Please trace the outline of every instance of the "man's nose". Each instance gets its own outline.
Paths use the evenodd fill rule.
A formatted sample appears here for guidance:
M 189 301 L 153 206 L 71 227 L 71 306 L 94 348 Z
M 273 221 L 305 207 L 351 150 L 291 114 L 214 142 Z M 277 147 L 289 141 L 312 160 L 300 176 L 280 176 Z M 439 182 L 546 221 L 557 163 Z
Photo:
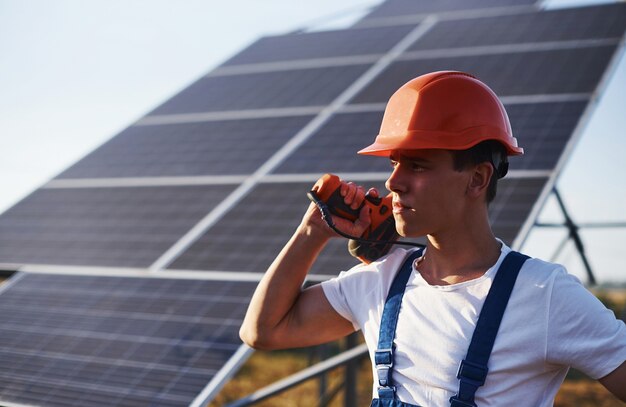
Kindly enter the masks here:
M 403 192 L 404 190 L 402 185 L 399 165 L 397 165 L 393 168 L 392 172 L 385 183 L 385 187 L 391 192 Z

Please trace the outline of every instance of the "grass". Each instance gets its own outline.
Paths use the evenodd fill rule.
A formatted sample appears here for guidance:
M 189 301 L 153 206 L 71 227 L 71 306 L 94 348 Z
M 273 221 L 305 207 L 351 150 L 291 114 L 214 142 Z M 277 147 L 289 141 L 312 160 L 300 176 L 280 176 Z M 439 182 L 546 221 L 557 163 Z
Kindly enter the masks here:
M 554 407 L 568 407 L 572 406 L 589 407 L 616 407 L 625 406 L 626 404 L 620 401 L 616 398 L 597 381 L 587 378 L 573 378 L 570 376 L 580 374 L 577 372 L 572 372 L 565 381 L 561 387 L 554 403 Z

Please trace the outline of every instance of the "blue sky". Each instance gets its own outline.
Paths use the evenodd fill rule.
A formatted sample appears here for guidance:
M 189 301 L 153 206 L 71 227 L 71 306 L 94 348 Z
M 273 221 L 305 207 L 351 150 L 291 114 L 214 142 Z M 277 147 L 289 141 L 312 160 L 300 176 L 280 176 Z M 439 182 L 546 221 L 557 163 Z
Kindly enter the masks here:
M 116 0 L 100 1 L 62 0 L 0 0 L 0 192 L 0 212 L 5 210 L 153 108 L 262 35 L 279 34 L 303 27 L 333 28 L 347 22 L 350 18 L 329 20 L 329 16 L 359 14 L 344 12 L 362 9 L 379 2 L 357 0 L 298 2 L 279 0 L 232 0 L 228 2 L 189 0 Z M 621 62 L 616 66 L 608 86 L 559 180 L 559 187 L 574 218 L 580 222 L 625 221 L 626 183 L 621 179 L 626 170 L 624 131 L 626 127 L 626 59 L 622 48 Z M 583 231 L 583 237 L 599 280 L 626 280 L 626 271 L 622 271 L 621 247 L 626 243 L 626 229 Z M 530 254 L 550 259 L 563 231 L 533 231 L 525 250 Z M 570 244 L 556 260 L 563 263 L 576 275 L 585 276 L 573 248 Z M 541 219 L 557 220 L 561 217 L 549 202 Z M 549 5 L 582 4 L 588 1 L 545 1 Z

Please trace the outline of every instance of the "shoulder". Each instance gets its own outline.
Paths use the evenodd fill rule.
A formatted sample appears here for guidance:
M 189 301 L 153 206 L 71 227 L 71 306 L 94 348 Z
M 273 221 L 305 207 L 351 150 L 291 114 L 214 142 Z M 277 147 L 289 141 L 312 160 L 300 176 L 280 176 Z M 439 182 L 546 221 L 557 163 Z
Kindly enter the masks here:
M 589 307 L 589 302 L 598 302 L 591 292 L 585 287 L 577 277 L 569 273 L 563 265 L 542 260 L 535 258 L 529 258 L 522 267 L 515 286 L 515 290 L 518 295 L 523 295 L 526 301 L 539 301 L 540 296 L 542 306 L 546 306 L 549 311 L 553 312 L 559 309 L 560 306 L 564 306 L 576 308 L 579 306 Z
M 369 264 L 360 264 L 347 271 L 342 272 L 336 277 L 322 282 L 322 289 L 329 302 L 340 315 L 353 323 L 355 329 L 361 329 L 371 315 L 370 311 L 380 307 L 384 300 L 397 271 L 410 251 L 405 249 L 398 248 L 376 261 Z
M 570 278 L 567 272 L 563 266 L 558 264 L 549 262 L 537 258 L 529 257 L 523 263 L 515 283 L 511 299 L 512 301 L 521 296 L 526 297 L 530 295 L 534 296 L 539 295 L 548 297 L 554 283 L 555 279 L 566 278 Z M 501 257 L 494 267 L 499 271 L 507 257 L 512 254 L 511 248 L 503 244 Z
M 524 263 L 516 281 L 510 300 L 512 306 L 523 311 L 527 315 L 533 315 L 533 319 L 544 321 L 540 324 L 547 330 L 550 321 L 579 313 L 589 314 L 590 310 L 598 310 L 599 302 L 593 295 L 580 281 L 577 277 L 568 273 L 564 266 L 554 263 L 535 258 L 529 258 Z
M 341 272 L 337 277 L 322 283 L 325 290 L 335 287 L 341 290 L 343 295 L 357 295 L 361 296 L 366 295 L 374 290 L 379 290 L 382 292 L 387 292 L 397 272 L 402 265 L 404 260 L 417 249 L 395 248 L 386 255 L 375 261 L 369 264 L 360 264 L 355 266 L 349 270 Z
M 413 252 L 418 249 L 395 248 L 388 253 L 388 254 L 369 264 L 361 263 L 346 271 L 342 271 L 337 278 L 339 279 L 348 278 L 354 275 L 359 275 L 370 272 L 375 272 L 381 275 L 385 275 L 389 274 L 394 275 L 407 257 Z
M 531 282 L 533 283 L 542 285 L 547 284 L 553 284 L 557 280 L 567 280 L 580 285 L 580 281 L 574 276 L 569 274 L 566 269 L 562 265 L 530 257 L 525 262 L 522 267 L 519 277 L 523 281 Z
M 531 287 L 535 289 L 544 291 L 550 295 L 551 302 L 555 301 L 572 300 L 582 297 L 595 300 L 593 295 L 582 283 L 577 277 L 569 273 L 563 265 L 542 260 L 535 258 L 529 258 L 525 263 L 519 276 L 521 286 L 526 287 Z

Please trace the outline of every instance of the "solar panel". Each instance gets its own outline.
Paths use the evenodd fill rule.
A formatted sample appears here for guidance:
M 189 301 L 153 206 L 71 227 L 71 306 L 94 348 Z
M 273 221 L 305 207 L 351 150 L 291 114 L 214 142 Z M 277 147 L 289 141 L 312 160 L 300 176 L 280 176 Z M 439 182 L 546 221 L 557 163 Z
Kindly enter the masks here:
M 266 270 L 298 225 L 308 203 L 305 193 L 312 187 L 313 182 L 262 183 L 244 200 L 237 205 L 219 222 L 199 239 L 180 257 L 170 265 L 170 269 L 209 270 L 220 270 L 236 272 L 256 272 Z M 508 244 L 512 244 L 542 191 L 547 179 L 546 175 L 536 178 L 506 178 L 500 183 L 498 195 L 490 208 L 490 218 L 495 224 L 494 231 Z M 330 243 L 311 269 L 310 274 L 331 275 L 354 266 L 357 262 L 347 252 L 345 239 L 336 239 Z M 378 188 L 381 193 L 385 193 L 384 182 L 375 180 L 359 179 L 361 185 Z M 388 166 L 387 160 L 371 158 L 369 160 L 383 162 Z
M 244 75 L 227 75 L 205 76 L 154 110 L 151 115 L 237 110 L 301 106 L 316 106 L 328 104 L 343 90 L 356 80 L 369 66 L 365 65 L 344 66 L 255 73 Z
M 261 183 L 252 192 L 200 238 L 181 256 L 168 267 L 174 269 L 207 270 L 221 270 L 237 272 L 258 272 L 266 270 L 298 225 L 309 201 L 306 195 L 316 180 L 312 179 L 307 182 Z M 330 242 L 324 253 L 311 271 L 312 274 L 333 274 L 340 270 L 352 267 L 356 260 L 348 254 L 346 241 L 342 239 Z M 364 184 L 384 190 L 383 182 L 363 180 Z
M 146 278 L 50 275 L 22 273 L 14 277 L 11 287 L 0 294 L 0 307 L 3 317 L 0 332 L 2 343 L 0 350 L 0 399 L 6 402 L 30 403 L 49 406 L 88 405 L 106 405 L 135 406 L 139 405 L 186 406 L 192 401 L 240 345 L 237 332 L 255 284 L 229 281 L 187 280 L 164 278 Z
M 306 124 L 313 116 L 283 116 L 281 117 L 205 121 L 185 123 L 174 123 L 155 125 L 138 125 L 130 127 L 61 174 L 57 178 L 100 178 L 133 177 L 186 176 L 204 175 L 251 174 Z
M 214 378 L 231 374 L 239 347 L 237 331 L 255 283 L 245 279 L 258 279 L 297 226 L 308 203 L 305 193 L 322 173 L 335 172 L 382 191 L 388 160 L 356 156 L 355 152 L 371 142 L 379 129 L 385 102 L 400 85 L 421 73 L 444 69 L 467 70 L 485 81 L 502 97 L 525 155 L 512 160 L 510 176 L 503 180 L 489 211 L 496 235 L 512 245 L 520 241 L 560 167 L 600 82 L 626 28 L 625 4 L 553 11 L 539 11 L 531 0 L 448 0 L 435 2 L 388 0 L 350 29 L 311 33 L 296 33 L 262 38 L 163 104 L 0 217 L 0 263 L 24 267 L 0 293 L 3 322 L 0 326 L 0 402 L 40 405 L 188 405 L 197 397 L 211 398 L 221 385 Z M 322 279 L 354 265 L 342 238 L 330 242 L 312 271 L 312 279 Z M 94 275 L 104 271 L 125 275 L 119 277 Z M 211 381 L 213 388 L 207 395 L 205 385 Z M 56 274 L 34 274 L 45 269 Z
M 376 103 L 385 102 L 397 88 L 415 76 L 428 72 L 453 69 L 470 72 L 487 83 L 499 96 L 572 93 L 592 93 L 618 44 L 598 46 L 582 46 L 578 48 L 491 54 L 451 57 L 426 58 L 402 60 L 393 64 L 374 82 L 353 99 L 350 103 Z
M 496 8 L 503 8 L 513 6 L 530 6 L 535 4 L 536 0 L 441 0 L 436 2 L 417 0 L 387 0 L 365 17 L 367 19 L 395 17 L 400 17 L 412 14 L 424 14 L 455 11 Z
M 527 44 L 537 44 L 560 41 L 611 39 L 620 39 L 623 33 L 623 28 L 626 24 L 626 6 L 622 4 L 609 4 L 593 7 L 527 12 L 510 15 L 500 15 L 493 17 L 482 17 L 470 19 L 454 19 L 443 21 L 439 23 L 409 49 L 414 50 L 442 50 L 456 48 L 498 45 Z
M 504 178 L 498 184 L 498 191 L 495 199 L 491 204 L 489 208 L 489 218 L 493 225 L 494 234 L 511 246 L 520 232 L 542 192 L 549 178 L 538 176 L 540 177 L 514 178 Z
M 49 264 L 124 267 L 147 267 L 205 215 L 208 208 L 213 207 L 234 188 L 229 185 L 212 185 L 208 186 L 187 186 L 114 188 L 39 189 L 5 213 L 0 219 L 0 262 L 20 264 Z
M 388 172 L 390 167 L 387 160 L 374 160 L 370 157 L 357 156 L 356 152 L 370 143 L 374 135 L 378 133 L 383 112 L 377 110 L 370 112 L 346 113 L 338 114 L 289 157 L 274 171 L 278 173 L 339 173 Z M 526 169 L 538 170 L 554 168 L 587 103 L 585 99 L 564 102 L 522 103 L 507 104 L 506 108 L 516 137 L 524 143 L 525 155 L 511 160 L 511 170 Z
M 588 102 L 584 101 L 552 102 L 512 104 L 505 106 L 511 122 L 513 133 L 523 145 L 524 155 L 510 160 L 510 170 L 552 170 L 557 164 Z
M 381 54 L 387 51 L 414 28 L 413 24 L 396 26 L 340 30 L 290 34 L 262 38 L 257 41 L 224 63 L 222 66 L 263 63 L 281 61 L 338 57 L 343 57 L 355 55 Z
M 379 130 L 383 112 L 381 109 L 371 112 L 343 113 L 336 115 L 304 144 L 284 161 L 274 172 L 279 173 L 318 173 L 373 172 L 388 171 L 390 167 L 387 160 L 374 160 L 370 157 L 357 156 L 356 152 L 370 143 Z

